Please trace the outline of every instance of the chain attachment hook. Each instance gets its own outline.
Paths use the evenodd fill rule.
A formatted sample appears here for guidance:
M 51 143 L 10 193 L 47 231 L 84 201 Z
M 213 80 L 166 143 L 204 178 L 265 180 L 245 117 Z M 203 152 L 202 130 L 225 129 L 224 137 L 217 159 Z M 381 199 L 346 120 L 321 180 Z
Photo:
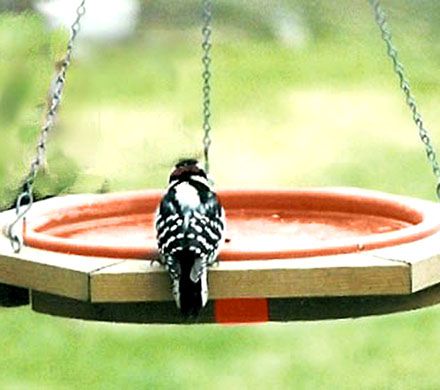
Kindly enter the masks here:
M 6 226 L 5 234 L 9 238 L 11 246 L 14 252 L 15 253 L 19 253 L 23 246 L 23 239 L 22 234 L 17 234 L 15 231 L 17 226 L 22 219 L 25 224 L 25 216 L 31 208 L 33 204 L 33 197 L 32 192 L 28 190 L 22 193 L 18 198 L 16 204 L 16 217 L 14 221 L 10 224 Z

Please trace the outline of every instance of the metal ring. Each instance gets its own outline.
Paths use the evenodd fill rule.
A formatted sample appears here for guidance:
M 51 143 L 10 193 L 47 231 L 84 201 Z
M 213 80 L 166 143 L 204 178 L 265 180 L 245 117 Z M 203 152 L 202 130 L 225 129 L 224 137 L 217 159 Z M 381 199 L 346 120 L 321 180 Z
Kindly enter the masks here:
M 22 240 L 21 241 L 17 234 L 13 234 L 12 230 L 15 225 L 19 219 L 16 219 L 12 224 L 4 226 L 3 229 L 3 233 L 9 240 L 14 253 L 19 253 L 23 245 Z
M 31 207 L 33 203 L 33 196 L 31 192 L 26 191 L 26 192 L 21 193 L 16 202 L 16 214 L 19 215 L 24 216 Z M 23 204 L 23 202 L 24 198 L 25 199 L 29 200 L 27 204 Z M 26 209 L 22 212 L 19 211 L 26 205 Z
M 22 242 L 17 235 L 12 235 L 9 237 L 11 246 L 14 252 L 15 253 L 19 253 L 21 250 L 23 245 Z

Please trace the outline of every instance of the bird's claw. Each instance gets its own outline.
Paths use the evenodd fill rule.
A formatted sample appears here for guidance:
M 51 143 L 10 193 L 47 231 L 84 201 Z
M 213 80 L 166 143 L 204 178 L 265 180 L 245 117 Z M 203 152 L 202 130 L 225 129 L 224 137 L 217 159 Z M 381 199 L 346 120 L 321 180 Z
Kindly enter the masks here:
M 162 266 L 164 265 L 160 258 L 154 258 L 150 260 L 150 266 L 152 267 L 156 265 L 156 264 Z

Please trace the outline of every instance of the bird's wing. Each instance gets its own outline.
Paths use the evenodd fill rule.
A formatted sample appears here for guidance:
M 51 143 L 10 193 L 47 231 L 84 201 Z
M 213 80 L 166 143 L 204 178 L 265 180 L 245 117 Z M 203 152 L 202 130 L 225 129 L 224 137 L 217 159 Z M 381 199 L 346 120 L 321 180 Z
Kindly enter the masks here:
M 156 215 L 155 224 L 157 235 L 158 246 L 161 262 L 167 269 L 170 273 L 172 279 L 178 279 L 180 275 L 180 264 L 176 262 L 172 255 L 172 251 L 175 247 L 178 232 L 175 230 L 180 230 L 178 226 L 182 224 L 182 219 L 178 212 L 178 206 L 171 196 L 167 193 L 162 200 L 157 210 Z
M 199 245 L 203 245 L 209 249 L 209 255 L 205 256 L 201 256 L 200 260 L 195 262 L 191 274 L 192 281 L 198 280 L 206 267 L 212 265 L 216 260 L 225 227 L 225 223 L 224 210 L 214 192 L 209 192 L 200 200 L 202 201 L 200 205 L 195 211 L 192 219 L 193 223 L 192 227 L 196 234 L 196 239 Z
M 206 192 L 200 200 L 200 204 L 192 209 L 182 211 L 171 189 L 164 197 L 159 207 L 156 219 L 156 227 L 159 251 L 161 256 L 162 262 L 170 272 L 172 276 L 180 277 L 180 267 L 174 256 L 183 250 L 190 250 L 194 252 L 196 259 L 191 271 L 191 278 L 195 283 L 199 280 L 206 267 L 213 264 L 217 256 L 219 246 L 225 226 L 224 215 L 224 211 L 218 201 L 216 194 L 212 192 Z

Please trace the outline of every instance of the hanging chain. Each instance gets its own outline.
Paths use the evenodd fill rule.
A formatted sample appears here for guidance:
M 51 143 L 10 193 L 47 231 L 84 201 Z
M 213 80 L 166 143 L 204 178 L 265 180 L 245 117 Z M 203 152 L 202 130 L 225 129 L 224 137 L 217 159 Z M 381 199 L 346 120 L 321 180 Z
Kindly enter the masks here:
M 209 150 L 212 142 L 210 136 L 211 129 L 212 129 L 210 121 L 211 117 L 211 73 L 210 66 L 212 61 L 210 52 L 212 47 L 211 40 L 212 28 L 211 30 L 212 14 L 212 0 L 203 0 L 203 21 L 202 34 L 203 38 L 202 43 L 203 56 L 202 57 L 203 71 L 202 75 L 203 81 L 203 128 L 204 134 L 203 141 L 204 151 L 205 169 L 206 173 L 209 173 Z
M 432 143 L 430 134 L 428 130 L 425 126 L 421 115 L 419 111 L 413 94 L 411 91 L 409 82 L 405 74 L 405 71 L 403 66 L 399 60 L 397 50 L 393 45 L 391 32 L 387 22 L 387 17 L 380 3 L 380 0 L 368 0 L 373 8 L 376 22 L 380 29 L 382 37 L 387 46 L 387 53 L 391 60 L 392 60 L 394 71 L 399 78 L 401 88 L 405 95 L 406 102 L 411 111 L 413 120 L 418 128 L 419 136 L 425 148 L 426 154 L 434 174 L 437 180 L 437 185 L 436 190 L 437 196 L 440 200 L 440 168 L 434 147 Z
M 66 79 L 66 73 L 71 61 L 74 44 L 80 29 L 80 22 L 86 11 L 85 6 L 86 0 L 82 0 L 76 11 L 76 18 L 71 27 L 71 34 L 68 42 L 65 56 L 61 63 L 61 67 L 56 77 L 54 88 L 51 88 L 51 101 L 40 134 L 36 150 L 36 154 L 31 163 L 29 171 L 24 180 L 23 188 L 21 194 L 18 196 L 16 204 L 16 218 L 7 228 L 6 233 L 9 239 L 14 252 L 18 253 L 21 249 L 23 244 L 22 239 L 18 234 L 14 232 L 14 227 L 22 220 L 32 207 L 33 203 L 33 188 L 36 177 L 41 167 L 45 164 L 46 158 L 48 136 L 54 125 L 61 101 Z

